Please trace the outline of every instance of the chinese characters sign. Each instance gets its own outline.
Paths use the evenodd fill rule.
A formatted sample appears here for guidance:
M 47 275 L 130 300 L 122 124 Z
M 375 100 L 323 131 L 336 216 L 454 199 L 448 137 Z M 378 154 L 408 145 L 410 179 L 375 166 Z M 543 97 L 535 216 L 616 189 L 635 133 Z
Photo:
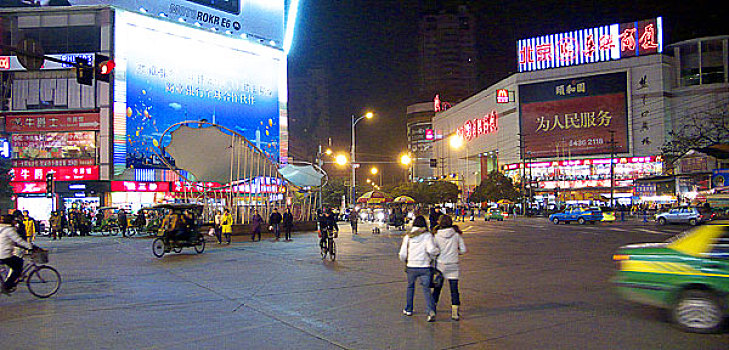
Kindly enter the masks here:
M 65 113 L 61 114 L 39 114 L 17 115 L 6 115 L 6 130 L 9 132 L 41 132 L 64 131 L 93 130 L 100 130 L 100 117 L 98 113 Z
M 662 52 L 662 17 L 653 19 L 621 24 L 616 24 L 533 38 L 519 40 L 517 44 L 517 56 L 519 71 L 521 72 L 569 66 L 589 63 L 616 60 L 623 58 Z
M 127 181 L 111 181 L 111 191 L 116 192 L 168 192 L 170 189 L 170 182 L 149 182 Z
M 579 155 L 618 153 L 628 153 L 627 101 L 627 77 L 625 73 L 608 74 L 523 85 L 519 86 L 520 102 L 520 125 L 526 154 L 532 157 L 565 157 Z
M 496 111 L 491 111 L 490 113 L 482 117 L 467 121 L 460 127 L 456 130 L 456 134 L 465 140 L 469 141 L 479 136 L 496 132 L 498 129 L 498 115 Z
M 99 180 L 99 170 L 98 166 L 69 166 L 67 167 L 15 167 L 11 169 L 11 181 L 45 181 L 45 176 L 50 172 L 54 172 L 54 179 L 58 181 Z

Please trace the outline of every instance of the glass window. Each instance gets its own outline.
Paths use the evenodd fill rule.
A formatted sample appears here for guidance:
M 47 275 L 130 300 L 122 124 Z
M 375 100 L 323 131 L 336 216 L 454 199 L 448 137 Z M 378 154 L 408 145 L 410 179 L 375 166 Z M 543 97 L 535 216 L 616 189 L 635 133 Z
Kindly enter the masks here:
M 692 44 L 679 47 L 680 61 L 680 85 L 683 86 L 700 85 L 700 73 L 698 49 L 698 44 Z
M 51 27 L 19 29 L 19 37 L 32 38 L 39 42 L 43 48 L 46 54 L 73 53 L 84 53 L 100 51 L 101 34 L 100 27 L 94 26 L 71 26 L 67 27 Z
M 708 41 L 701 42 L 701 84 L 723 83 L 725 81 L 724 72 L 724 61 L 723 44 L 722 40 L 714 40 Z

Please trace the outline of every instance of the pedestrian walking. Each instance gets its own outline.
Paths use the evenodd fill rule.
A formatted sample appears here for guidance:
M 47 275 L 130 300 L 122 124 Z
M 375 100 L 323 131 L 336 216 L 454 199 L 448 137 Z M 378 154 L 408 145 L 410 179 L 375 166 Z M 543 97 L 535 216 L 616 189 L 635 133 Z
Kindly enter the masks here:
M 118 223 L 123 237 L 126 237 L 126 233 L 128 225 L 126 213 L 124 209 L 120 209 L 117 216 L 118 220 Z
M 404 236 L 399 253 L 400 260 L 406 263 L 406 270 L 408 283 L 406 293 L 406 305 L 403 311 L 403 315 L 410 316 L 413 314 L 413 301 L 416 281 L 418 281 L 422 288 L 426 306 L 427 321 L 431 322 L 435 321 L 435 304 L 430 289 L 430 285 L 432 277 L 430 266 L 432 260 L 438 253 L 438 249 L 434 242 L 433 236 L 427 228 L 427 224 L 423 216 L 417 216 L 414 220 L 412 230 Z
M 255 241 L 255 237 L 257 234 L 259 242 L 261 239 L 261 227 L 264 222 L 263 218 L 259 215 L 257 210 L 254 210 L 254 213 L 251 222 L 252 227 L 251 228 L 251 241 Z
M 221 228 L 222 235 L 225 236 L 226 244 L 230 244 L 231 242 L 233 219 L 229 209 L 226 208 L 221 218 L 220 224 Z M 222 244 L 222 237 L 219 239 Z M 260 232 L 259 235 L 260 238 Z
M 269 222 L 268 220 L 270 230 L 272 230 L 275 236 L 275 241 L 279 241 L 280 237 L 280 225 L 282 221 L 282 215 L 278 212 L 277 208 L 273 208 L 273 211 L 269 217 Z
M 59 211 L 53 211 L 49 220 L 50 227 L 52 240 L 56 240 L 57 238 L 60 240 L 63 234 L 63 228 L 62 217 Z
M 32 217 L 30 217 L 28 209 L 23 211 L 23 216 L 22 221 L 25 228 L 26 234 L 26 239 L 29 243 L 33 243 L 35 239 L 36 234 L 36 230 L 35 221 Z
M 221 211 L 217 210 L 214 216 L 214 228 L 213 226 L 215 236 L 218 244 L 222 244 L 222 228 L 221 224 L 222 220 L 222 215 Z
M 294 219 L 292 214 L 290 210 L 290 208 L 287 208 L 285 213 L 283 214 L 282 221 L 282 225 L 284 229 L 285 236 L 285 240 L 287 241 L 291 241 L 291 234 L 293 227 L 293 223 Z
M 429 215 L 430 229 L 432 230 L 437 224 L 438 218 L 439 218 L 441 214 L 440 209 L 436 207 L 437 208 L 431 208 L 430 214 Z
M 350 223 L 353 234 L 357 235 L 357 229 L 359 217 L 359 214 L 357 210 L 353 209 L 350 213 L 348 218 Z
M 458 321 L 460 316 L 459 314 L 460 300 L 458 287 L 459 275 L 459 254 L 466 254 L 466 247 L 460 231 L 457 226 L 453 225 L 450 216 L 444 215 L 439 218 L 439 223 L 434 232 L 435 236 L 434 241 L 439 253 L 436 259 L 436 267 L 443 275 L 448 282 L 451 295 L 451 319 Z M 433 300 L 436 307 L 441 293 L 442 285 L 433 289 Z

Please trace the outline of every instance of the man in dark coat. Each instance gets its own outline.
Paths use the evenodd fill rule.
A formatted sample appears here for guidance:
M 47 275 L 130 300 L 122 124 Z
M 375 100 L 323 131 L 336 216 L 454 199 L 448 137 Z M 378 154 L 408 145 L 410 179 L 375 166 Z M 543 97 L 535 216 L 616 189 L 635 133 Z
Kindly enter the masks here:
M 287 208 L 285 213 L 283 215 L 282 221 L 282 225 L 284 229 L 285 235 L 285 240 L 290 242 L 291 238 L 291 232 L 293 228 L 293 223 L 294 219 L 292 214 L 290 210 L 290 208 Z
M 274 233 L 275 235 L 275 239 L 277 242 L 280 238 L 280 225 L 282 221 L 282 215 L 278 212 L 277 208 L 273 208 L 273 211 L 269 218 L 269 225 Z

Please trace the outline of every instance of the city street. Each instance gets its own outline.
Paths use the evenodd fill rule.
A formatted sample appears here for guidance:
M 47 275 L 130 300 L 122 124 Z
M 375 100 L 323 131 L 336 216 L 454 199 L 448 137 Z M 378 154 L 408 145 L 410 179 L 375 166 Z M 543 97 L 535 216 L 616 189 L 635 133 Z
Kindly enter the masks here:
M 231 246 L 221 246 L 209 240 L 205 253 L 198 255 L 190 248 L 157 259 L 152 255 L 150 238 L 76 237 L 55 242 L 43 237 L 36 243 L 51 250 L 50 263 L 61 272 L 63 283 L 58 294 L 46 300 L 34 298 L 23 285 L 11 296 L 0 295 L 0 338 L 3 349 L 452 349 L 729 349 L 729 333 L 707 335 L 684 333 L 669 324 L 666 312 L 620 300 L 609 280 L 616 269 L 611 257 L 618 246 L 629 243 L 662 241 L 688 226 L 660 227 L 638 221 L 583 225 L 554 225 L 541 218 L 520 218 L 497 222 L 478 221 L 461 223 L 468 251 L 462 258 L 460 287 L 462 304 L 461 321 L 450 321 L 450 295 L 444 289 L 436 322 L 427 324 L 421 290 L 415 290 L 415 315 L 406 318 L 401 311 L 405 303 L 405 275 L 397 254 L 403 233 L 385 230 L 373 236 L 370 225 L 360 225 L 360 235 L 353 236 L 347 224 L 340 223 L 337 261 L 321 261 L 315 233 L 296 233 L 292 242 L 275 242 L 270 235 L 256 243 L 239 236 Z

